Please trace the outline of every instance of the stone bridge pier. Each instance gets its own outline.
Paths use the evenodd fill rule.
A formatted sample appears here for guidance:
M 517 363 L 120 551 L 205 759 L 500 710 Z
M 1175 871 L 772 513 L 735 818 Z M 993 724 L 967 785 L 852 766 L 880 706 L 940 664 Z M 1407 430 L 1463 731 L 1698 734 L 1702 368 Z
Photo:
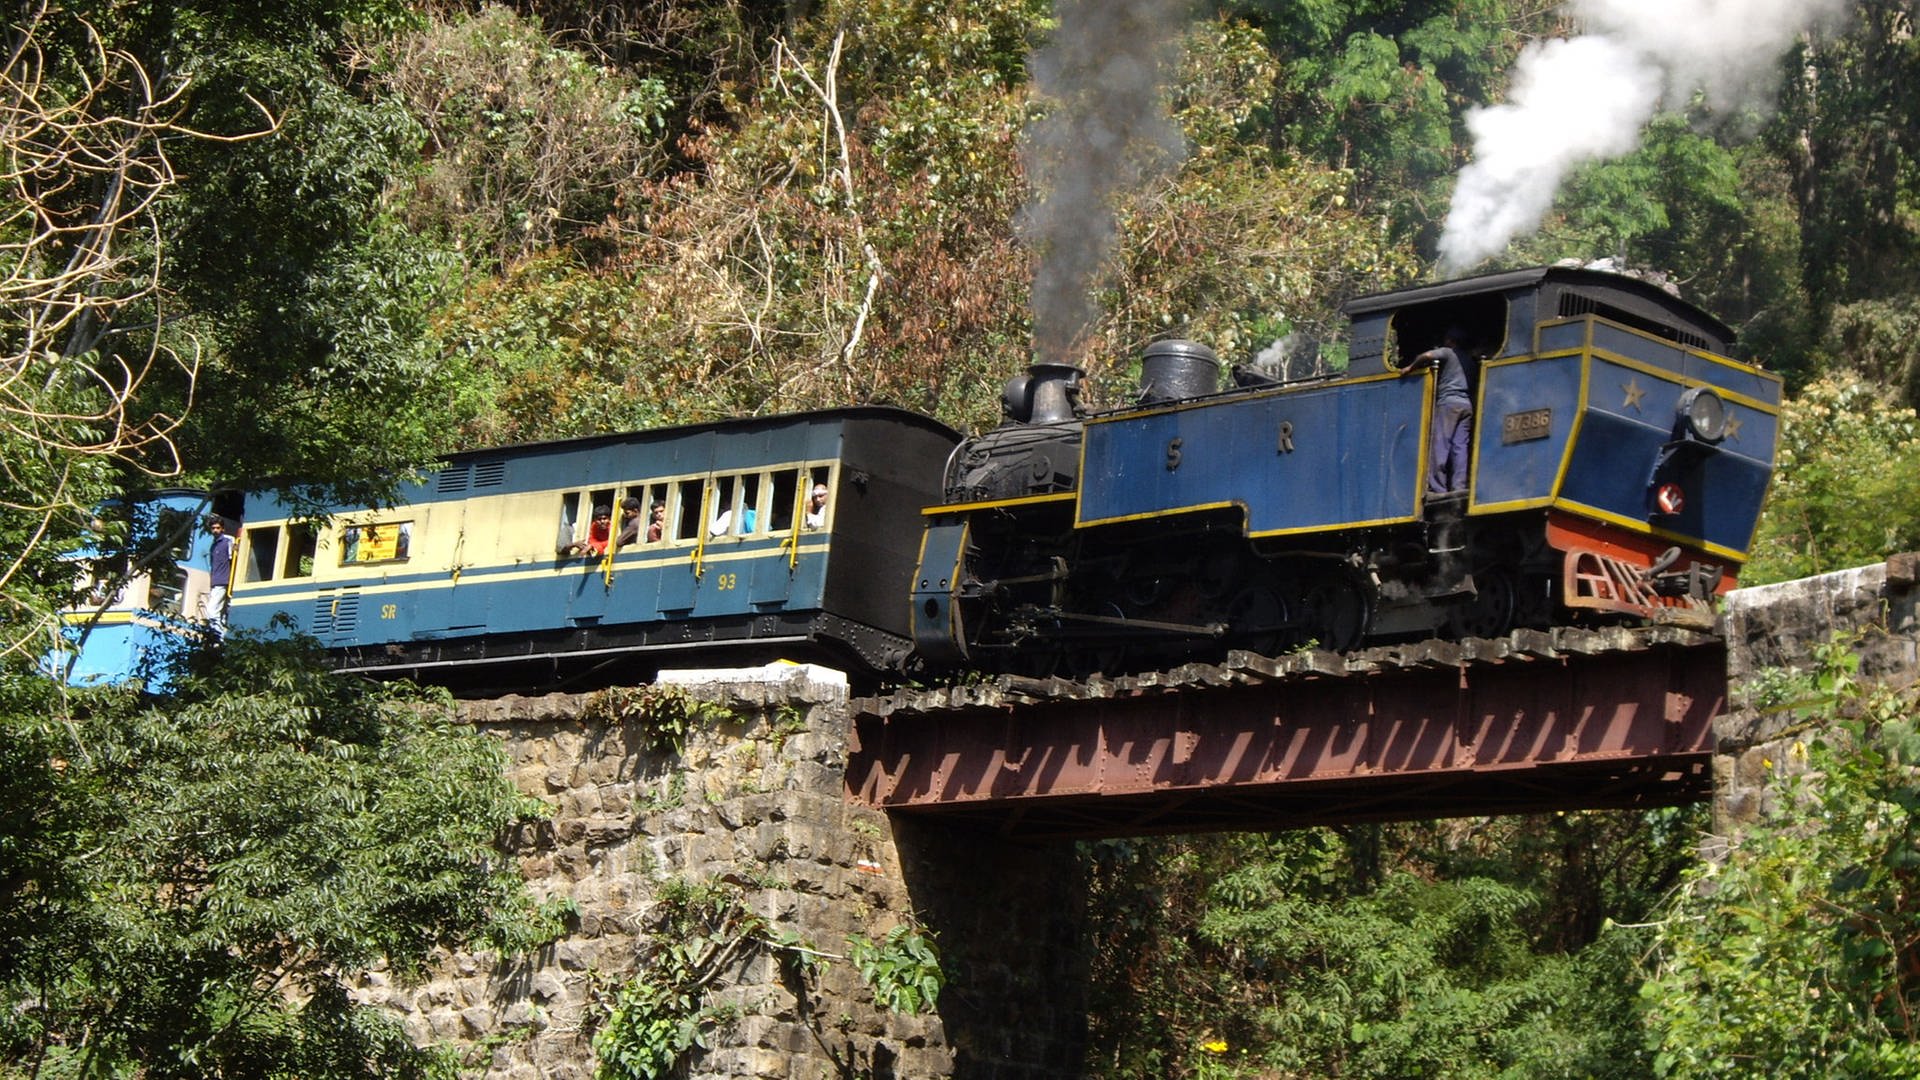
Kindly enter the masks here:
M 671 880 L 725 883 L 773 931 L 790 933 L 828 960 L 801 982 L 767 949 L 746 949 L 712 986 L 707 1000 L 738 1016 L 708 1033 L 709 1048 L 688 1054 L 686 1075 L 699 1080 L 882 1078 L 1028 1080 L 1076 1074 L 1084 1041 L 1084 962 L 1076 936 L 1084 893 L 1071 843 L 1011 843 L 959 826 L 897 821 L 847 799 L 843 772 L 850 725 L 845 686 L 835 673 L 803 667 L 707 675 L 687 692 L 724 709 L 723 720 L 703 719 L 677 749 L 656 749 L 639 720 L 608 719 L 604 697 L 559 694 L 462 703 L 465 719 L 506 744 L 515 785 L 549 804 L 553 818 L 520 838 L 513 853 L 536 896 L 570 898 L 579 912 L 569 933 L 537 955 L 504 962 L 489 955 L 448 955 L 425 985 L 405 986 L 376 971 L 357 992 L 396 1011 L 414 1040 L 464 1043 L 476 1072 L 516 1080 L 586 1080 L 594 1075 L 593 1037 L 619 987 L 642 967 L 661 886 Z M 902 922 L 926 930 L 935 942 L 947 981 L 936 1011 L 907 1016 L 881 1008 L 847 957 L 850 936 L 878 940 Z
M 1791 743 L 1805 734 L 1793 729 L 1794 719 L 1781 713 L 1762 713 L 1748 705 L 1742 687 L 1768 668 L 1806 668 L 1813 664 L 1817 648 L 1840 635 L 1854 640 L 1862 678 L 1896 686 L 1910 685 L 1920 674 L 1920 587 L 1920 553 L 1905 553 L 1878 564 L 1766 586 L 1737 590 L 1727 596 L 1721 627 L 1727 642 L 1729 682 L 1733 689 L 1732 707 L 1715 719 L 1714 831 L 1723 842 L 1768 810 L 1768 783 L 1773 771 L 1791 766 Z

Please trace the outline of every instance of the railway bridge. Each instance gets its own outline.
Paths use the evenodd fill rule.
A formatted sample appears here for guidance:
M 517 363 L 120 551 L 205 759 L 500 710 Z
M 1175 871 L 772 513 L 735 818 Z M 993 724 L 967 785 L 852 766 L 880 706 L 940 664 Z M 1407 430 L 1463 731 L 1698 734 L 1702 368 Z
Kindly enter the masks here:
M 1114 679 L 1013 678 L 853 701 L 846 785 L 854 800 L 888 812 L 972 823 L 1013 838 L 1087 837 L 1290 827 L 1414 818 L 1660 806 L 1714 798 L 1718 754 L 1722 804 L 1741 812 L 1740 761 L 1768 738 L 1767 720 L 1729 707 L 1729 685 L 1755 668 L 1804 663 L 1814 644 L 1835 632 L 1863 633 L 1867 675 L 1913 674 L 1915 555 L 1857 572 L 1735 593 L 1717 633 L 1667 626 L 1516 631 L 1507 637 L 1385 646 L 1350 654 L 1230 655 L 1224 663 Z
M 847 780 L 854 797 L 879 809 L 976 823 L 1011 837 L 1052 838 L 1290 827 L 1406 818 L 1653 806 L 1705 799 L 1712 793 L 1713 718 L 1726 709 L 1727 646 L 1717 635 L 1675 627 L 1521 630 L 1504 638 L 1417 642 L 1345 654 L 1306 652 L 1274 658 L 1235 652 L 1222 663 L 1108 680 L 998 678 L 992 682 L 855 701 Z

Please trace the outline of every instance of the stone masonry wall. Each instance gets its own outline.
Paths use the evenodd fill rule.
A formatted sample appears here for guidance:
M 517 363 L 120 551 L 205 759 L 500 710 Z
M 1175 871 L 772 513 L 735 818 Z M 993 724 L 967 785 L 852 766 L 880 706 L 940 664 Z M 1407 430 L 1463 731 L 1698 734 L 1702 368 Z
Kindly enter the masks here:
M 743 672 L 688 686 L 689 693 L 727 708 L 729 719 L 689 734 L 679 754 L 650 752 L 638 722 L 595 719 L 592 695 L 512 697 L 462 705 L 467 720 L 507 743 L 515 785 L 552 806 L 553 818 L 521 838 L 514 852 L 536 896 L 571 898 L 579 913 L 570 933 L 535 956 L 500 961 L 490 956 L 452 955 L 425 985 L 400 986 L 376 971 L 359 993 L 397 1011 L 415 1041 L 456 1041 L 487 1077 L 570 1080 L 594 1075 L 592 1037 L 616 988 L 636 971 L 660 884 L 675 878 L 728 882 L 772 927 L 793 933 L 820 952 L 844 956 L 850 934 L 875 939 L 904 921 L 931 931 L 948 981 L 934 1013 L 908 1017 L 878 1008 L 850 962 L 834 960 L 800 984 L 766 950 L 752 953 L 728 968 L 709 999 L 736 1007 L 739 1019 L 688 1056 L 693 1078 L 795 1077 L 1032 1078 L 1075 1074 L 1084 1037 L 1083 967 L 1075 937 L 1081 895 L 1075 862 L 1067 848 L 1010 848 L 992 839 L 925 825 L 894 830 L 886 816 L 848 801 L 843 775 L 848 727 L 845 686 L 810 668 L 793 668 L 775 682 Z
M 1758 712 L 1744 704 L 1742 688 L 1767 668 L 1808 668 L 1817 648 L 1840 634 L 1856 635 L 1861 676 L 1893 685 L 1907 685 L 1920 676 L 1920 590 L 1915 589 L 1920 553 L 1897 554 L 1885 563 L 1738 591 L 1728 594 L 1722 629 L 1728 641 L 1728 676 L 1734 695 L 1731 709 L 1716 719 L 1714 832 L 1725 838 L 1769 810 L 1767 785 L 1771 775 L 1794 760 L 1790 745 L 1799 737 L 1786 714 Z

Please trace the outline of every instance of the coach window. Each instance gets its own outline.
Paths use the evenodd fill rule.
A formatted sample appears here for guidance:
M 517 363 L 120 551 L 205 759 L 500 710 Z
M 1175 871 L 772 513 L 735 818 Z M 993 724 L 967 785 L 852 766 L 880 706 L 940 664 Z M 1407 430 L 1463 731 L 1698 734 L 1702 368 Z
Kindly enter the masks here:
M 655 507 L 667 508 L 670 488 L 664 483 L 656 483 L 647 487 L 643 499 L 643 511 L 646 516 L 642 534 L 642 543 L 664 542 L 668 537 L 667 526 L 663 522 L 657 537 L 652 530 L 654 519 Z
M 318 533 L 316 528 L 310 524 L 287 525 L 287 542 L 285 556 L 279 578 L 302 578 L 313 576 Z
M 187 570 L 176 566 L 164 581 L 158 576 L 149 579 L 147 608 L 160 614 L 177 615 L 182 614 L 188 579 Z
M 342 536 L 341 565 L 408 561 L 410 556 L 411 521 L 370 523 L 346 526 Z
M 735 534 L 737 523 L 737 487 L 735 477 L 728 476 L 716 479 L 710 511 L 711 517 L 708 527 L 709 537 L 716 538 Z
M 179 614 L 183 611 L 188 579 L 187 569 L 177 564 L 188 559 L 192 545 L 192 534 L 197 522 L 198 515 L 190 511 L 162 507 L 158 517 L 157 535 L 164 537 L 179 537 L 168 545 L 168 555 L 176 564 L 164 578 L 156 575 L 149 579 L 146 608 L 163 614 Z
M 798 469 L 783 469 L 774 471 L 771 475 L 771 495 L 769 507 L 769 530 L 776 533 L 789 531 L 793 527 L 797 497 Z
M 582 539 L 577 532 L 580 516 L 581 495 L 576 491 L 562 494 L 560 513 L 555 541 L 556 552 L 563 555 L 571 553 L 574 545 Z
M 823 525 L 810 527 L 825 528 L 832 516 L 835 502 L 830 478 L 831 470 L 829 466 L 815 466 L 809 470 L 807 489 L 810 494 L 815 487 L 827 487 L 828 497 L 825 507 L 821 511 Z
M 677 540 L 690 541 L 699 538 L 703 513 L 705 509 L 703 501 L 703 482 L 698 479 L 680 481 L 676 487 L 677 505 L 672 508 L 673 524 L 672 536 Z
M 757 533 L 764 518 L 764 511 L 761 505 L 762 477 L 758 475 L 746 475 L 741 478 L 741 505 L 736 531 L 743 536 Z
M 272 580 L 278 552 L 280 530 L 278 526 L 262 526 L 245 530 L 247 541 L 247 552 L 242 569 L 244 582 L 258 582 Z

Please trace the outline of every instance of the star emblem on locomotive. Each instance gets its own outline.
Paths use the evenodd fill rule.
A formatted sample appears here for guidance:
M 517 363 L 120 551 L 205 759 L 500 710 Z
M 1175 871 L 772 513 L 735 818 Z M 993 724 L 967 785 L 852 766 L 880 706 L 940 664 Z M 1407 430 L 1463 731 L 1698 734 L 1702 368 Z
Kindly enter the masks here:
M 1637 412 L 1641 411 L 1641 404 L 1646 391 L 1638 385 L 1637 378 L 1630 378 L 1629 382 L 1621 386 L 1625 393 L 1623 408 L 1632 408 Z
M 1744 419 L 1730 409 L 1725 424 L 1725 439 L 1731 441 L 1738 441 L 1738 435 Z

